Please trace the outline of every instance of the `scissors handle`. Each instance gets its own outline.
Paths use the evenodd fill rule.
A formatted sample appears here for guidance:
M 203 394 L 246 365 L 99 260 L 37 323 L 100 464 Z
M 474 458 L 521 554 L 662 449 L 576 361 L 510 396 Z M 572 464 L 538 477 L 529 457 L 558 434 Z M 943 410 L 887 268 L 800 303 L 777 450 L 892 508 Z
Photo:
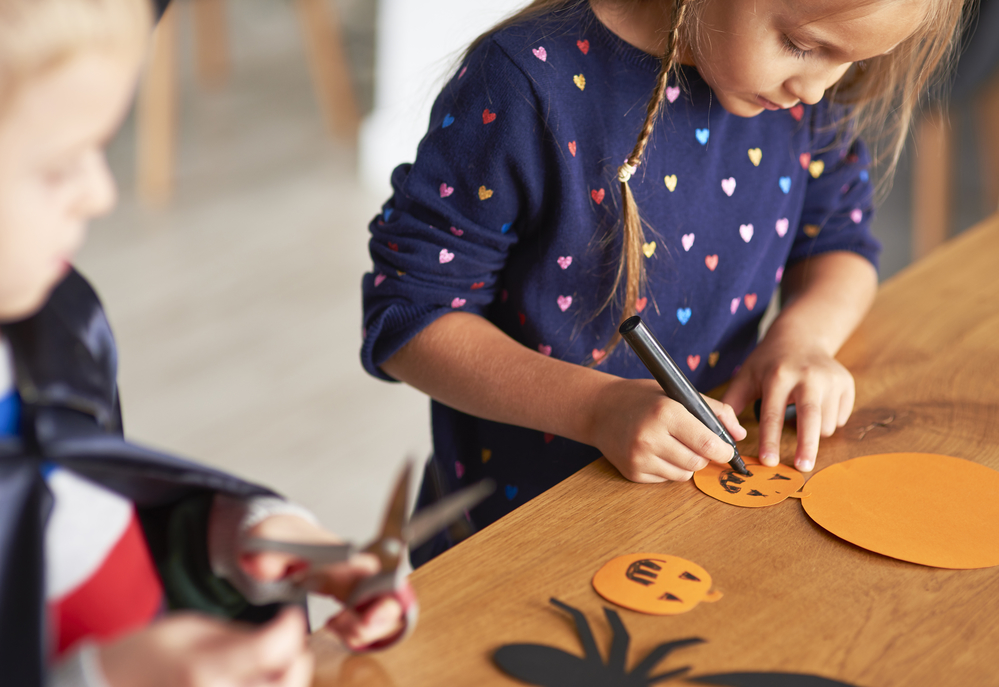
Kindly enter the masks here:
M 415 627 L 419 610 L 416 595 L 407 576 L 396 571 L 376 574 L 361 581 L 348 601 L 348 605 L 354 612 L 363 617 L 369 609 L 384 598 L 394 598 L 402 607 L 404 624 L 400 630 L 389 637 L 383 638 L 363 647 L 351 649 L 353 653 L 364 653 L 390 647 L 405 638 Z

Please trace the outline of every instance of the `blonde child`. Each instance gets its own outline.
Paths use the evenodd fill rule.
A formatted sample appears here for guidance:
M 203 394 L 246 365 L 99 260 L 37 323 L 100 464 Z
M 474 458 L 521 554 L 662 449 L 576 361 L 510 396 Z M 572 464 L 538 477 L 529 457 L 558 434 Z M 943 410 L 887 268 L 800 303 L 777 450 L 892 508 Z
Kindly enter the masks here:
M 242 536 L 259 536 L 317 542 L 336 541 L 310 514 L 264 488 L 202 466 L 137 447 L 123 440 L 115 379 L 116 357 L 113 339 L 96 295 L 70 264 L 84 239 L 87 221 L 112 209 L 116 193 L 102 152 L 130 103 L 150 26 L 149 0 L 4 0 L 0 5 L 0 662 L 3 685 L 119 687 L 151 685 L 309 685 L 313 661 L 305 645 L 306 623 L 299 605 L 284 609 L 282 602 L 302 598 L 292 579 L 306 574 L 304 561 L 280 554 L 245 554 L 238 547 Z M 354 649 L 400 637 L 406 623 L 401 603 L 387 596 L 361 615 L 347 609 L 329 624 Z M 362 579 L 378 571 L 377 560 L 367 555 L 311 573 L 309 586 L 342 599 Z M 232 617 L 261 625 L 234 624 Z
M 845 424 L 854 405 L 854 379 L 833 357 L 868 309 L 876 289 L 879 245 L 868 230 L 873 211 L 868 149 L 859 136 L 873 133 L 890 177 L 919 94 L 949 51 L 961 13 L 960 0 L 537 0 L 474 43 L 433 107 L 429 130 L 413 164 L 401 165 L 392 176 L 394 194 L 371 224 L 373 271 L 364 277 L 364 367 L 375 376 L 407 382 L 432 396 L 434 448 L 421 495 L 423 503 L 488 474 L 502 487 L 472 514 L 474 526 L 486 525 L 601 455 L 636 483 L 687 479 L 710 461 L 729 461 L 733 450 L 665 395 L 616 333 L 621 321 L 639 312 L 698 388 L 705 391 L 731 379 L 721 403 L 708 401 L 737 440 L 746 436 L 735 415 L 762 397 L 759 455 L 764 464 L 776 464 L 785 405 L 796 402 L 798 439 L 793 463 L 803 472 L 814 468 L 819 440 Z M 761 315 L 779 285 L 784 307 L 764 338 L 757 343 Z M 417 565 L 453 543 L 442 536 L 412 556 Z

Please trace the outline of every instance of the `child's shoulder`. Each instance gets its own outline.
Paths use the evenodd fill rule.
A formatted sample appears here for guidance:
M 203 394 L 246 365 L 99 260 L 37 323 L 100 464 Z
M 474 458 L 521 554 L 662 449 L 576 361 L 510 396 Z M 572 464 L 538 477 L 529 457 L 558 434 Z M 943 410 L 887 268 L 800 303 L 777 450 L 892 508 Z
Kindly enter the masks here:
M 605 31 L 585 4 L 566 9 L 554 10 L 528 16 L 503 24 L 480 40 L 469 54 L 469 62 L 488 58 L 498 50 L 519 67 L 531 73 L 538 71 L 536 67 L 562 67 L 598 57 L 590 52 L 591 40 Z

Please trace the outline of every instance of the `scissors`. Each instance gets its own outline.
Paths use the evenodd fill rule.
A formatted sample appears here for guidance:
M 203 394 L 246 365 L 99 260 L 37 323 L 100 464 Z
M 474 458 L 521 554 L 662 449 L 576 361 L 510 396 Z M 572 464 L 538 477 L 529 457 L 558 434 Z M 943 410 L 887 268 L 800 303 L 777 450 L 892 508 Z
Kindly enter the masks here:
M 416 598 L 402 564 L 409 548 L 418 546 L 458 518 L 493 492 L 496 484 L 487 479 L 453 493 L 416 513 L 410 520 L 407 515 L 411 478 L 414 462 L 409 460 L 402 470 L 393 488 L 380 532 L 374 540 L 361 548 L 352 543 L 318 545 L 253 537 L 246 538 L 241 547 L 248 552 L 268 551 L 286 553 L 308 561 L 314 566 L 323 566 L 347 561 L 359 553 L 371 553 L 379 559 L 380 572 L 366 578 L 357 585 L 345 603 L 348 607 L 361 614 L 381 598 L 388 596 L 396 599 L 402 607 L 407 620 L 405 627 L 397 634 L 364 647 L 361 652 L 383 648 L 395 643 L 415 625 L 417 607 Z

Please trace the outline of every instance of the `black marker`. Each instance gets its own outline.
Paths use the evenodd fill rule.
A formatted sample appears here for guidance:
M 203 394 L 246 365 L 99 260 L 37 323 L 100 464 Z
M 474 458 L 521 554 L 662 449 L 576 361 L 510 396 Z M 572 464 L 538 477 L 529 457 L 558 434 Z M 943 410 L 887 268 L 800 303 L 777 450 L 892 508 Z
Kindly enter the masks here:
M 621 324 L 619 331 L 622 336 L 635 352 L 661 386 L 668 397 L 679 403 L 713 432 L 733 447 L 735 453 L 729 464 L 740 475 L 749 475 L 733 439 L 697 391 L 675 363 L 652 332 L 642 321 L 637 314 Z

